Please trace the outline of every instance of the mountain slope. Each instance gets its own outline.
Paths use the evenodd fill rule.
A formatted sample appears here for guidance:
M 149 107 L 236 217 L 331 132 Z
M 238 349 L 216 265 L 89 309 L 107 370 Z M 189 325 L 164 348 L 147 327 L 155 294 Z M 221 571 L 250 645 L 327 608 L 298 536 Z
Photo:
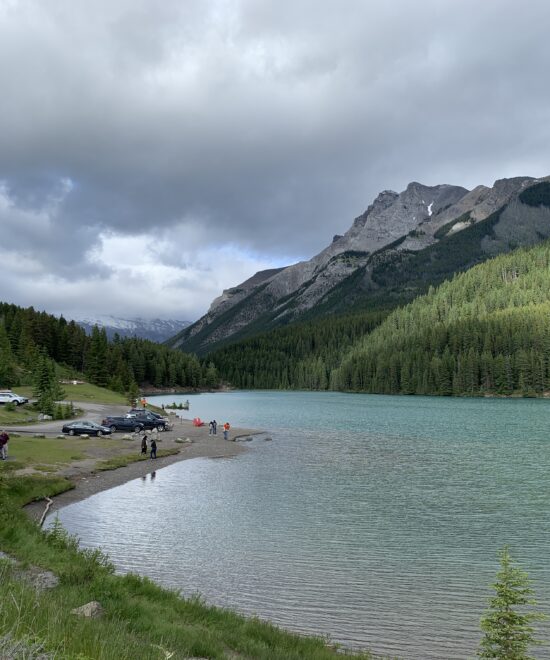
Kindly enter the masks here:
M 211 353 L 210 358 L 224 379 L 241 388 L 328 389 L 394 394 L 480 395 L 485 393 L 537 396 L 550 390 L 550 240 L 529 249 L 522 248 L 486 261 L 444 283 L 407 305 L 389 314 L 366 312 L 345 316 L 334 316 L 313 322 L 292 324 L 227 346 Z
M 277 271 L 264 271 L 242 285 L 229 290 L 213 303 L 207 314 L 168 342 L 169 346 L 205 353 L 227 343 L 296 321 L 357 309 L 393 305 L 408 301 L 456 272 L 520 245 L 532 245 L 550 236 L 550 212 L 544 196 L 550 183 L 526 177 L 496 181 L 492 188 L 480 186 L 471 191 L 455 186 L 444 185 L 429 187 L 413 182 L 400 194 L 390 191 L 382 192 L 364 214 L 358 217 L 344 236 L 336 236 L 331 244 L 312 259 Z M 521 197 L 530 189 L 531 198 Z M 541 200 L 531 204 L 528 199 Z
M 489 392 L 508 394 L 540 395 L 550 388 L 550 241 L 528 249 L 522 248 L 490 260 L 459 275 L 406 306 L 393 312 L 378 328 L 362 339 L 343 357 L 342 364 L 331 375 L 331 386 L 336 389 L 353 390 L 381 393 L 460 394 L 474 395 Z

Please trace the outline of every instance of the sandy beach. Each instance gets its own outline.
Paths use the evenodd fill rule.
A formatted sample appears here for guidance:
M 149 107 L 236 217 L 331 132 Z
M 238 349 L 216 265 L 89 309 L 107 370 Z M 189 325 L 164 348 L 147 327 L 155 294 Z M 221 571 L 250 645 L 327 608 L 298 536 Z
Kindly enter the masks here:
M 229 441 L 225 441 L 219 429 L 217 435 L 209 435 L 208 425 L 197 427 L 193 426 L 192 420 L 170 417 L 173 424 L 172 430 L 154 434 L 159 449 L 179 449 L 178 454 L 135 462 L 113 470 L 95 471 L 97 463 L 121 454 L 133 454 L 140 455 L 141 437 L 136 437 L 131 440 L 123 440 L 124 433 L 113 434 L 113 438 L 121 444 L 106 448 L 104 442 L 97 442 L 95 438 L 90 438 L 89 457 L 85 459 L 74 461 L 60 468 L 54 474 L 68 478 L 74 485 L 74 488 L 55 497 L 49 511 L 50 513 L 69 504 L 143 476 L 179 461 L 197 458 L 230 459 L 247 450 L 247 439 L 265 432 L 258 430 L 232 427 Z M 39 520 L 45 508 L 45 501 L 30 503 L 26 508 L 27 513 L 34 519 Z M 38 432 L 37 426 L 11 430 L 19 432 Z M 52 429 L 44 427 L 40 430 L 52 437 Z M 147 433 L 149 441 L 153 434 Z M 16 452 L 15 441 L 12 448 Z M 56 428 L 61 425 L 57 421 Z

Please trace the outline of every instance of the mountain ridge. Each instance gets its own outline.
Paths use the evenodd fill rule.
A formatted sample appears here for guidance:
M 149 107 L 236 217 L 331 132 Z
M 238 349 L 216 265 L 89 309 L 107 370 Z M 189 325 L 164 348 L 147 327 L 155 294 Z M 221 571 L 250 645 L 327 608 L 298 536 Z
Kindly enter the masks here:
M 376 280 L 378 270 L 401 268 L 401 263 L 414 261 L 417 255 L 434 253 L 434 245 L 451 243 L 451 237 L 465 231 L 465 240 L 459 240 L 461 255 L 451 255 L 452 268 L 442 269 L 443 275 L 450 275 L 501 252 L 510 250 L 519 245 L 530 245 L 550 236 L 550 223 L 544 206 L 530 206 L 519 199 L 523 192 L 536 185 L 547 185 L 547 178 L 515 177 L 496 181 L 492 187 L 478 186 L 472 190 L 448 184 L 428 186 L 412 181 L 402 193 L 389 190 L 382 191 L 342 236 L 335 236 L 330 244 L 310 260 L 257 274 L 244 283 L 226 291 L 202 318 L 168 341 L 169 346 L 205 353 L 231 341 L 308 317 L 352 309 L 357 304 L 366 305 L 373 301 L 379 303 L 385 297 L 411 299 L 415 291 L 409 292 L 405 282 L 401 282 L 398 290 Z M 502 209 L 502 214 L 481 231 L 471 231 Z M 469 251 L 476 255 L 476 260 L 469 259 Z
M 74 321 L 90 335 L 95 325 L 105 329 L 108 338 L 112 340 L 116 333 L 121 337 L 136 337 L 149 340 L 158 343 L 162 343 L 171 337 L 180 332 L 186 327 L 190 325 L 190 321 L 186 321 L 171 319 L 145 319 L 140 317 L 130 318 L 122 318 L 111 315 L 100 315 L 92 317 L 79 319 Z

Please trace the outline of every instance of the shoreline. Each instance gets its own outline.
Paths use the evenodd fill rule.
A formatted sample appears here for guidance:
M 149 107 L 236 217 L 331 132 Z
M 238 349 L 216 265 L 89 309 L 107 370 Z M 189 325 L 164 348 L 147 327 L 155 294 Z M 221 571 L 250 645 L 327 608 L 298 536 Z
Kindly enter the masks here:
M 70 504 L 80 501 L 97 493 L 114 488 L 135 479 L 139 478 L 180 461 L 198 458 L 231 459 L 249 450 L 243 444 L 243 440 L 267 434 L 257 429 L 236 428 L 232 429 L 230 440 L 224 441 L 222 435 L 208 435 L 208 426 L 194 427 L 191 420 L 182 419 L 181 423 L 175 422 L 173 430 L 159 433 L 156 437 L 159 448 L 179 448 L 179 453 L 155 459 L 140 460 L 112 470 L 95 471 L 96 460 L 90 459 L 75 462 L 59 470 L 55 475 L 67 478 L 75 487 L 51 498 L 53 502 L 48 511 L 48 515 Z M 34 521 L 39 521 L 45 509 L 45 499 L 27 504 L 23 509 Z M 140 454 L 141 438 L 130 440 L 121 440 L 129 453 Z M 190 440 L 182 444 L 175 442 L 179 437 Z M 105 455 L 96 457 L 103 460 L 109 457 Z M 150 439 L 153 434 L 147 434 Z

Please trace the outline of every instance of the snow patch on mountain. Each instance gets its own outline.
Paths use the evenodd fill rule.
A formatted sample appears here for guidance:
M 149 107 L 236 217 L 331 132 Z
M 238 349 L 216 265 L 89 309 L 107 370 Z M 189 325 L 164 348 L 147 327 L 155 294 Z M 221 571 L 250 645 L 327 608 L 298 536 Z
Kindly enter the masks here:
M 175 335 L 191 323 L 188 321 L 169 319 L 156 319 L 133 318 L 129 319 L 121 318 L 110 315 L 96 315 L 98 316 L 88 317 L 75 321 L 90 334 L 95 324 L 101 328 L 105 328 L 108 338 L 112 339 L 117 332 L 122 337 L 137 337 L 161 343 Z

